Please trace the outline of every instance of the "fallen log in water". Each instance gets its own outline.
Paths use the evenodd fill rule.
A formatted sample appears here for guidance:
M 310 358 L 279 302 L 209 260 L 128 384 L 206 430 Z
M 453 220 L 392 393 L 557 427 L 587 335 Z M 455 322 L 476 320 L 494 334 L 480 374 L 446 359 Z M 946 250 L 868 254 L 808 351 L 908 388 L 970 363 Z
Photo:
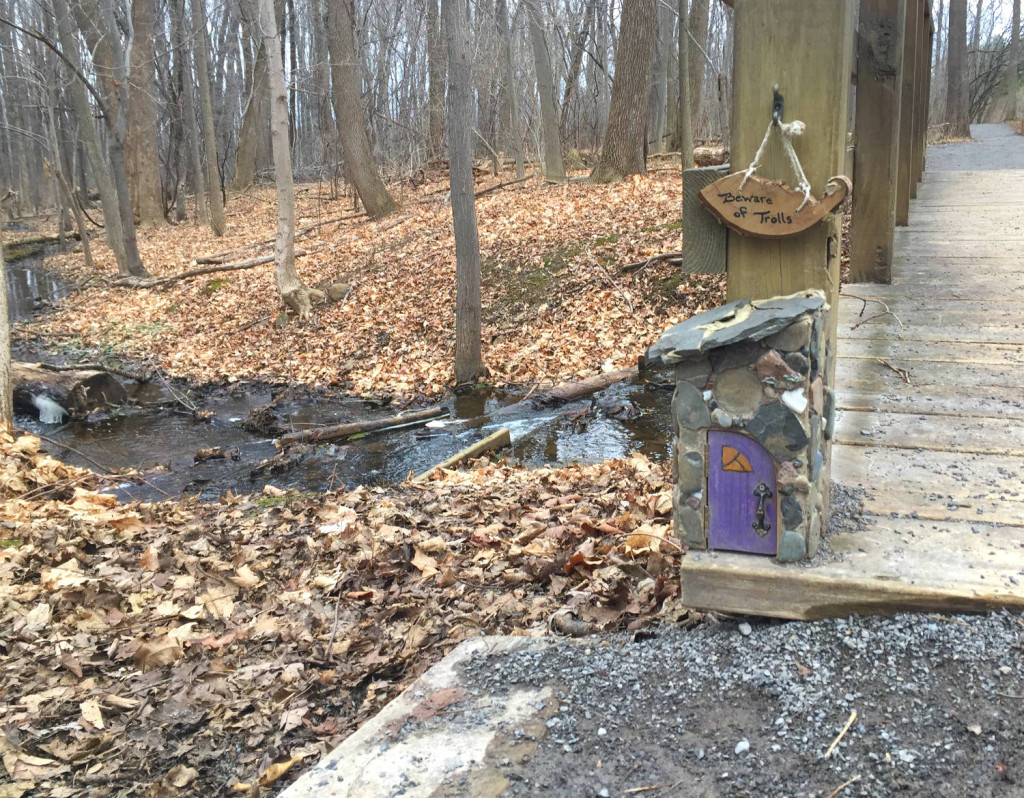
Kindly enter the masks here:
M 433 407 L 417 411 L 412 411 L 397 415 L 299 431 L 286 434 L 275 440 L 275 448 L 282 449 L 295 443 L 316 443 L 368 432 L 379 431 L 389 428 L 424 422 L 448 413 L 447 409 L 442 407 Z
M 484 454 L 511 445 L 510 430 L 503 428 L 483 439 L 467 447 L 452 457 L 420 474 L 413 478 L 412 482 L 420 482 L 424 481 L 437 471 L 453 467 L 464 460 L 479 457 Z
M 630 379 L 635 379 L 639 373 L 638 367 L 634 366 L 629 368 L 610 372 L 590 377 L 578 382 L 568 383 L 558 386 L 535 399 L 535 404 L 546 405 L 558 404 L 578 399 L 605 389 L 616 383 Z
M 39 416 L 44 423 L 60 423 L 65 415 L 73 419 L 86 417 L 92 411 L 122 405 L 127 401 L 127 393 L 118 380 L 108 372 L 97 370 L 76 370 L 52 371 L 35 364 L 13 362 L 12 367 L 13 398 L 16 411 Z

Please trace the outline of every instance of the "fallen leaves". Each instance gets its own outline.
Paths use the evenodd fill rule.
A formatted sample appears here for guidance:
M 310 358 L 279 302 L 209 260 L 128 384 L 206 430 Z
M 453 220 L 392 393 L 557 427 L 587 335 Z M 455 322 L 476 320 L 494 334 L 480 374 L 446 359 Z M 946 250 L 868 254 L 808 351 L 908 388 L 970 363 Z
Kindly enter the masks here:
M 94 280 L 68 303 L 32 323 L 32 334 L 92 347 L 105 347 L 123 357 L 153 358 L 166 374 L 202 382 L 249 379 L 317 385 L 338 384 L 357 395 L 392 395 L 402 404 L 447 392 L 453 382 L 455 271 L 451 212 L 443 200 L 422 202 L 439 185 L 427 185 L 400 198 L 414 213 L 378 221 L 352 218 L 315 229 L 305 239 L 310 253 L 297 264 L 303 279 L 312 287 L 342 282 L 352 286 L 344 300 L 319 307 L 310 324 L 273 324 L 278 302 L 271 263 L 213 281 L 191 278 L 161 289 L 116 288 Z M 679 247 L 680 173 L 669 170 L 607 186 L 578 183 L 554 186 L 531 181 L 510 191 L 498 191 L 477 200 L 483 279 L 483 341 L 490 382 L 496 386 L 564 382 L 636 364 L 636 357 L 670 325 L 722 301 L 721 277 L 688 277 L 661 261 L 623 275 L 618 267 Z M 147 267 L 156 277 L 185 271 L 196 257 L 272 238 L 276 219 L 270 192 L 260 190 L 230 200 L 237 210 L 223 239 L 213 239 L 206 227 L 186 225 L 139 232 L 139 247 Z M 315 188 L 299 196 L 299 226 L 337 215 L 341 202 L 318 197 Z M 81 277 L 81 254 L 52 258 L 49 263 Z M 93 249 L 99 268 L 115 273 L 113 258 L 98 238 Z M 196 456 L 214 456 L 213 448 Z
M 671 537 L 668 469 L 636 456 L 598 465 L 530 470 L 480 461 L 470 470 L 443 471 L 424 483 L 350 490 L 313 497 L 285 493 L 269 509 L 243 495 L 215 505 L 184 502 L 120 506 L 80 485 L 57 498 L 13 496 L 0 507 L 0 520 L 17 540 L 0 558 L 0 593 L 5 597 L 2 671 L 5 693 L 0 708 L 0 753 L 8 779 L 35 794 L 89 796 L 131 791 L 152 796 L 222 793 L 232 785 L 272 793 L 306 762 L 329 750 L 459 641 L 481 634 L 583 633 L 648 624 L 677 593 L 679 542 Z M 37 464 L 47 457 L 30 437 L 0 439 L 0 457 L 28 487 Z M 423 712 L 442 713 L 454 694 L 423 705 Z

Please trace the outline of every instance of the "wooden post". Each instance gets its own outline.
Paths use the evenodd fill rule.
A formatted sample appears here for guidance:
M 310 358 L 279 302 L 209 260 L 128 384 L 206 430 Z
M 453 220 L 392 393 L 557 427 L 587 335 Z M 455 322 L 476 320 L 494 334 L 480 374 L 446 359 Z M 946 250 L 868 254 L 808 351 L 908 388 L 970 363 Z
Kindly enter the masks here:
M 773 84 L 778 83 L 785 100 L 784 121 L 803 120 L 807 131 L 793 143 L 815 197 L 821 197 L 828 179 L 843 170 L 846 148 L 849 88 L 854 40 L 854 0 L 735 0 L 733 119 L 731 169 L 740 170 L 752 161 L 771 118 Z M 840 222 L 834 219 L 792 238 L 769 241 L 729 233 L 727 299 L 772 297 L 809 289 L 823 289 L 834 308 L 839 290 L 839 248 Z M 779 144 L 779 137 L 774 135 L 762 159 L 759 175 L 795 183 L 790 166 Z
M 928 137 L 928 75 L 931 71 L 932 63 L 928 59 L 928 42 L 932 26 L 931 14 L 928 5 L 928 0 L 922 0 L 918 20 L 918 44 L 915 49 L 914 56 L 918 61 L 914 76 L 913 102 L 913 180 L 910 193 L 911 198 L 918 196 L 918 185 L 925 170 L 925 143 Z
M 917 64 L 916 51 L 918 39 L 917 29 L 920 16 L 919 10 L 923 0 L 906 0 L 903 60 L 901 83 L 901 110 L 899 134 L 896 208 L 895 215 L 895 225 L 906 226 L 909 221 L 909 204 L 911 196 L 911 184 L 913 180 L 912 163 L 915 99 L 915 82 L 914 78 Z
M 851 238 L 850 275 L 852 282 L 891 282 L 892 253 L 896 205 L 896 191 L 899 157 L 900 104 L 902 84 L 903 44 L 907 0 L 860 0 L 858 35 L 854 187 Z
M 927 7 L 929 13 L 926 28 L 924 70 L 925 77 L 924 96 L 924 105 L 922 111 L 923 140 L 919 179 L 923 176 L 926 166 L 926 159 L 928 140 L 932 72 L 931 67 L 933 55 L 935 28 L 934 18 L 931 13 L 931 2 L 928 0 Z

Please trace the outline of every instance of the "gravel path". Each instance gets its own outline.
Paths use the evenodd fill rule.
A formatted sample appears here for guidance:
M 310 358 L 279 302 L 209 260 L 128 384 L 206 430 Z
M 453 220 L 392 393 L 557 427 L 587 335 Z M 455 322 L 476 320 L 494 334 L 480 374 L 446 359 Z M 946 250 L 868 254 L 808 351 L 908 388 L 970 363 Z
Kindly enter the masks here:
M 932 145 L 927 148 L 926 177 L 928 171 L 960 171 L 1017 170 L 1024 169 L 1024 136 L 1016 134 L 1008 124 L 979 124 L 970 126 L 974 141 L 961 143 Z
M 1024 795 L 1024 621 L 1014 614 L 950 617 L 917 615 L 794 623 L 752 621 L 704 624 L 689 632 L 674 627 L 639 643 L 622 635 L 476 659 L 467 666 L 463 688 L 481 691 L 498 701 L 517 685 L 554 686 L 560 703 L 535 754 L 526 765 L 505 761 L 499 769 L 511 782 L 504 795 L 584 798 L 639 795 L 697 798 L 834 798 L 838 796 L 1007 797 Z M 829 758 L 824 756 L 855 710 L 857 715 Z

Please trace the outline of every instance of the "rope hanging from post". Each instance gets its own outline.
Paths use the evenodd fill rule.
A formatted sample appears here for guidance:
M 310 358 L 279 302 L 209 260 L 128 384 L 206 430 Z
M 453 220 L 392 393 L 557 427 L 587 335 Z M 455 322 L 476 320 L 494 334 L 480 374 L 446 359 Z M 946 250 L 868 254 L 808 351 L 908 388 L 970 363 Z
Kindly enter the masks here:
M 758 168 L 773 129 L 778 128 L 783 149 L 789 161 L 794 174 L 798 179 L 797 190 L 802 191 L 804 198 L 797 210 L 798 213 L 811 199 L 811 187 L 805 175 L 798 157 L 792 144 L 792 139 L 797 136 L 802 135 L 807 127 L 802 121 L 796 120 L 789 123 L 781 122 L 777 123 L 773 121 L 769 124 L 761 143 L 756 152 L 753 160 L 747 168 L 740 186 L 741 191 L 748 180 Z

